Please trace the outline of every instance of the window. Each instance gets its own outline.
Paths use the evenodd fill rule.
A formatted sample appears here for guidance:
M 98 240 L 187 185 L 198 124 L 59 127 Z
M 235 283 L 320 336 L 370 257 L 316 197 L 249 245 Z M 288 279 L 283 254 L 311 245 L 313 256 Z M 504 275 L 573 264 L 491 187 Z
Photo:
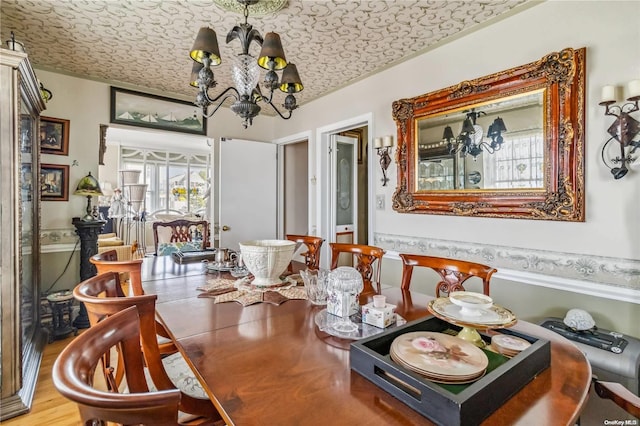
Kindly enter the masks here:
M 121 165 L 123 169 L 141 170 L 141 180 L 148 185 L 145 200 L 145 209 L 148 213 L 167 212 L 171 211 L 185 213 L 201 214 L 207 217 L 207 204 L 210 182 L 210 153 L 177 153 L 163 150 L 121 147 Z

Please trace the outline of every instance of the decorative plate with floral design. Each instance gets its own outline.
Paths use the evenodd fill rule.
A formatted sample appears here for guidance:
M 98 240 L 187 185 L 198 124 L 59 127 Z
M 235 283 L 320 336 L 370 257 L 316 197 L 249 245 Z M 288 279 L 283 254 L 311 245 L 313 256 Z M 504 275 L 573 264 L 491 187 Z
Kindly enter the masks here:
M 435 381 L 456 382 L 475 380 L 483 375 L 488 365 L 488 358 L 483 351 L 471 343 L 447 334 L 432 332 L 411 332 L 399 336 L 392 342 L 390 353 L 392 359 L 396 362 L 415 372 Z

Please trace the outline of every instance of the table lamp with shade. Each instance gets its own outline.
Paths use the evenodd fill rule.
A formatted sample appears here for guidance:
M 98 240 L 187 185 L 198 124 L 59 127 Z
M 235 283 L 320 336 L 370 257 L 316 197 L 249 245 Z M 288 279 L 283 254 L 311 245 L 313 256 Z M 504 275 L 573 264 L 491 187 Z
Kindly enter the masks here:
M 83 221 L 92 221 L 96 220 L 92 214 L 91 198 L 95 196 L 95 197 L 102 196 L 103 194 L 98 181 L 91 175 L 90 171 L 87 176 L 83 177 L 78 184 L 74 194 L 75 195 L 87 196 L 87 203 L 86 214 L 80 219 Z

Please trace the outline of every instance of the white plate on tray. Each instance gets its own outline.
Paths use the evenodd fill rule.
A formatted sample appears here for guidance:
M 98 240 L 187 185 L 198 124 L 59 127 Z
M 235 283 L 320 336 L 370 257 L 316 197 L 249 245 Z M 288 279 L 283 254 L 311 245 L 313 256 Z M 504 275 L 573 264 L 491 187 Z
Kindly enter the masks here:
M 429 302 L 429 308 L 444 318 L 459 322 L 479 325 L 494 326 L 506 326 L 515 322 L 516 318 L 514 314 L 506 308 L 493 304 L 490 308 L 481 310 L 478 315 L 469 316 L 462 313 L 462 307 L 454 304 L 448 297 L 440 297 Z

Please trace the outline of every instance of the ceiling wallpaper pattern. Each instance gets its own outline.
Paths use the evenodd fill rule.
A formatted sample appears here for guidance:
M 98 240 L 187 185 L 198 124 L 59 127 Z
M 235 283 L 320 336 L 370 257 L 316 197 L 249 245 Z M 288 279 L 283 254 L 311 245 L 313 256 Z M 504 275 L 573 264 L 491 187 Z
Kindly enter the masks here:
M 217 32 L 223 64 L 213 69 L 220 88 L 232 85 L 230 69 L 231 58 L 240 51 L 238 40 L 225 44 L 226 33 L 243 19 L 243 15 L 223 8 L 231 0 L 1 0 L 1 38 L 8 41 L 12 30 L 25 47 L 35 67 L 107 82 L 189 100 L 194 99 L 196 90 L 188 85 L 192 64 L 188 54 L 199 27 L 209 26 Z M 525 5 L 530 0 L 467 0 L 453 1 L 431 0 L 287 0 L 276 13 L 262 16 L 249 14 L 248 22 L 263 34 L 272 30 L 280 34 L 288 61 L 295 63 L 305 86 L 304 91 L 296 95 L 299 103 L 305 103 L 371 74 L 459 33 L 496 18 L 502 14 Z M 254 46 L 252 52 L 257 55 L 260 47 Z M 285 99 L 281 95 L 276 104 Z

